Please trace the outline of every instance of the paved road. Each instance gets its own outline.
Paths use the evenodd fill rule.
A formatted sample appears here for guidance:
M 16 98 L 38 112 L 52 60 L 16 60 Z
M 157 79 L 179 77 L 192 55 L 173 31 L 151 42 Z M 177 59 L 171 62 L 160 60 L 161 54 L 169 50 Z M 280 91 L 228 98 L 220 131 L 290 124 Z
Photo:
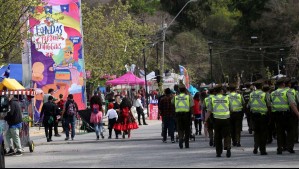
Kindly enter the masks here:
M 161 123 L 156 121 L 152 121 L 149 126 L 143 126 L 138 130 L 134 132 L 132 140 L 107 140 L 95 141 L 95 137 L 94 133 L 77 136 L 75 142 L 64 142 L 62 138 L 55 138 L 54 142 L 50 144 L 44 143 L 46 139 L 36 139 L 35 141 L 38 145 L 34 153 L 30 154 L 26 148 L 23 157 L 10 157 L 6 158 L 7 167 L 24 168 L 47 167 L 52 168 L 65 167 L 69 168 L 86 167 L 90 168 L 103 167 L 120 167 L 124 168 L 135 167 L 165 167 L 169 168 L 184 167 L 198 168 L 199 167 L 246 167 L 255 168 L 257 167 L 264 168 L 299 167 L 299 145 L 296 145 L 297 154 L 293 155 L 286 153 L 281 156 L 276 156 L 276 150 L 275 143 L 268 147 L 268 156 L 252 155 L 253 138 L 245 131 L 242 143 L 244 147 L 240 148 L 234 148 L 232 151 L 232 158 L 228 159 L 224 157 L 222 158 L 215 158 L 215 149 L 208 147 L 208 143 L 203 136 L 197 138 L 196 142 L 191 142 L 191 149 L 186 149 L 180 150 L 177 144 L 165 144 L 161 142 L 160 133 Z

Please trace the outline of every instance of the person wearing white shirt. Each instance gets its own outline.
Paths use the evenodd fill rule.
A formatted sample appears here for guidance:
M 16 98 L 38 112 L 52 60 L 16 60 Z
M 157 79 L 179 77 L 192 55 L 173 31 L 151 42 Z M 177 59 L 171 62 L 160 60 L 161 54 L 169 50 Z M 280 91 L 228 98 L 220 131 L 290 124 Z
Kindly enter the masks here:
M 140 119 L 142 115 L 143 121 L 143 125 L 144 125 L 148 125 L 145 120 L 144 108 L 142 104 L 141 97 L 141 95 L 138 95 L 138 97 L 135 103 L 137 112 L 138 114 L 138 119 L 139 125 L 142 125 L 141 123 L 141 119 Z
M 111 103 L 108 105 L 108 109 L 109 109 L 107 113 L 107 115 L 109 122 L 108 126 L 109 130 L 109 138 L 107 139 L 111 139 L 112 137 L 112 131 L 116 122 L 117 122 L 118 116 L 117 112 L 116 111 L 115 109 L 114 111 L 114 105 L 115 104 Z M 114 130 L 115 131 L 116 139 L 118 139 L 118 131 Z

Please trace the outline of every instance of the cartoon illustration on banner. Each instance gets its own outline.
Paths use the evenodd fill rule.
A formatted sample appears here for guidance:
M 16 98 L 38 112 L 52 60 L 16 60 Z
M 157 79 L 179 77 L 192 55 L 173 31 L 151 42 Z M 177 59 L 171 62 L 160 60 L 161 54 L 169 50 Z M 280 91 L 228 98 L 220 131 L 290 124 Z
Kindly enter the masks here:
M 46 94 L 50 88 L 55 90 L 54 98 L 58 98 L 60 94 L 63 94 L 65 100 L 68 94 L 73 94 L 75 100 L 78 104 L 80 110 L 85 109 L 85 91 L 84 80 L 85 76 L 84 63 L 84 59 L 82 51 L 82 41 L 80 9 L 81 5 L 80 0 L 45 0 L 45 6 L 32 7 L 31 11 L 32 15 L 29 22 L 32 39 L 31 53 L 32 57 L 32 78 L 35 88 L 41 88 Z M 42 106 L 42 98 L 39 98 L 38 109 Z

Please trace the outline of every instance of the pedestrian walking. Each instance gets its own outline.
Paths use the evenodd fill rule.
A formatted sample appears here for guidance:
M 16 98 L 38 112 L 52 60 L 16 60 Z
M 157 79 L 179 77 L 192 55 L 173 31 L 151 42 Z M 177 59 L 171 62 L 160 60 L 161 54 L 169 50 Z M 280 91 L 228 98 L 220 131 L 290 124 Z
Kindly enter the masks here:
M 121 103 L 120 108 L 120 114 L 118 119 L 115 125 L 114 124 L 114 129 L 118 130 L 119 131 L 123 131 L 123 139 L 125 139 L 125 135 L 128 134 L 128 138 L 131 138 L 131 130 L 139 129 L 138 128 L 138 124 L 137 124 L 135 119 L 131 111 L 132 106 L 131 102 L 128 98 L 124 98 Z
M 75 102 L 72 94 L 70 94 L 69 96 L 68 94 L 68 99 L 65 105 L 65 107 L 63 111 L 63 117 L 65 120 L 65 127 L 66 133 L 65 131 L 66 136 L 65 141 L 68 141 L 70 139 L 69 134 L 70 134 L 69 131 L 70 130 L 69 125 L 71 125 L 71 138 L 73 141 L 76 133 L 76 123 L 78 111 L 78 106 L 76 102 Z
M 205 118 L 205 125 L 209 124 L 207 122 L 211 115 L 212 113 L 214 116 L 214 121 L 215 139 L 216 151 L 217 157 L 221 157 L 223 150 L 223 149 L 228 151 L 226 155 L 229 159 L 231 156 L 231 145 L 230 124 L 230 103 L 229 98 L 228 96 L 224 96 L 223 89 L 221 85 L 217 85 L 214 89 L 216 94 L 215 96 L 211 97 L 210 103 L 208 106 L 208 112 Z M 223 143 L 222 141 L 224 138 L 224 149 L 223 147 Z
M 269 120 L 271 109 L 270 95 L 262 90 L 264 82 L 263 80 L 260 80 L 254 83 L 254 84 L 257 89 L 257 90 L 251 93 L 249 103 L 250 109 L 252 113 L 252 118 L 254 133 L 254 149 L 253 153 L 256 154 L 258 153 L 258 149 L 260 150 L 260 154 L 263 155 L 267 155 L 266 147 L 267 143 L 268 133 L 268 128 Z
M 287 89 L 289 89 L 289 93 L 291 94 L 297 105 L 298 107 L 299 103 L 298 91 L 295 90 L 295 87 L 298 86 L 298 81 L 296 80 L 287 79 L 289 80 L 285 83 L 287 83 L 286 86 L 287 84 Z M 294 129 L 294 143 L 298 143 L 298 124 L 299 126 L 298 122 L 299 122 L 296 114 L 292 111 L 293 120 L 292 124 Z
M 159 103 L 159 108 L 160 114 L 162 117 L 163 130 L 162 133 L 163 140 L 161 140 L 165 143 L 167 143 L 167 134 L 168 136 L 168 133 L 171 138 L 171 142 L 174 143 L 175 143 L 175 139 L 174 135 L 175 129 L 175 108 L 171 101 L 172 101 L 173 97 L 172 92 L 169 88 L 167 88 L 164 93 L 165 93 L 164 97 L 162 97 Z
M 243 96 L 245 103 L 245 113 L 247 121 L 249 134 L 252 134 L 253 132 L 252 125 L 252 121 L 250 109 L 247 105 L 248 105 L 250 97 L 250 95 L 253 90 L 251 88 L 252 84 L 251 86 L 251 83 L 247 83 L 245 84 L 246 88 L 244 92 L 243 91 Z
M 108 107 L 108 109 L 107 116 L 109 121 L 108 124 L 109 134 L 109 138 L 107 139 L 111 139 L 112 137 L 112 131 L 116 122 L 118 118 L 118 114 L 117 113 L 115 109 L 114 111 L 114 104 L 112 103 L 110 103 Z M 118 139 L 118 135 L 119 131 L 115 130 L 115 135 L 117 140 Z
M 43 124 L 45 129 L 45 133 L 47 140 L 47 142 L 52 142 L 52 132 L 54 124 L 57 109 L 54 103 L 53 102 L 53 96 L 49 96 L 48 98 L 48 102 L 43 105 L 41 113 L 41 119 L 43 119 Z
M 17 98 L 19 97 L 11 95 L 9 96 L 10 110 L 7 114 L 4 119 L 8 123 L 9 127 L 7 132 L 6 133 L 6 137 L 5 135 L 7 145 L 6 145 L 9 150 L 7 154 L 7 155 L 11 155 L 22 156 L 22 149 L 20 137 L 20 130 L 22 126 L 22 115 L 21 108 L 19 102 Z M 17 151 L 15 153 L 14 149 L 14 147 Z M 12 140 L 13 142 L 10 141 Z
M 62 117 L 63 110 L 66 102 L 63 98 L 64 97 L 61 93 L 59 96 L 60 101 L 59 99 L 59 103 L 58 101 L 57 105 L 59 109 L 59 115 L 57 117 L 58 121 L 60 119 L 62 124 L 63 132 L 61 133 L 65 133 L 65 125 L 64 125 L 65 123 L 63 118 Z
M 193 99 L 194 101 L 194 112 L 193 110 L 194 114 L 193 114 L 194 116 L 194 124 L 196 132 L 196 135 L 202 135 L 202 109 L 200 97 L 201 97 L 199 92 L 197 92 L 194 97 Z
M 241 147 L 241 137 L 242 125 L 244 114 L 243 112 L 245 103 L 244 99 L 242 95 L 236 92 L 237 86 L 235 85 L 230 85 L 230 90 L 229 99 L 231 107 L 230 106 L 231 114 L 231 134 L 233 145 L 234 146 Z
M 271 99 L 273 107 L 273 114 L 274 112 L 276 117 L 277 135 L 277 155 L 281 155 L 283 150 L 284 134 L 286 134 L 286 147 L 288 152 L 292 154 L 294 154 L 295 153 L 294 148 L 294 135 L 293 118 L 291 110 L 298 116 L 299 114 L 296 103 L 293 96 L 289 93 L 289 89 L 287 88 L 286 87 L 286 83 L 287 79 L 283 78 L 282 78 L 277 81 L 277 83 L 278 89 L 271 94 Z
M 143 125 L 147 125 L 148 125 L 145 120 L 144 107 L 141 100 L 142 96 L 140 95 L 138 95 L 136 100 L 134 101 L 137 103 L 135 103 L 138 116 L 138 119 L 139 125 L 142 125 L 141 122 L 141 117 L 142 115 Z
M 99 103 L 93 103 L 92 106 L 92 111 L 90 119 L 90 124 L 91 122 L 94 126 L 95 131 L 97 140 L 101 139 L 100 138 L 100 134 L 103 140 L 104 139 L 103 130 L 102 119 L 103 121 L 103 113 L 102 102 L 97 102 Z
M 205 130 L 209 131 L 208 132 L 209 138 L 209 143 L 210 147 L 211 147 L 215 146 L 214 137 L 214 120 L 213 116 L 214 116 L 212 113 L 211 115 L 208 119 L 207 121 L 207 125 L 205 125 Z M 207 97 L 205 97 L 204 102 L 203 109 L 205 113 L 203 113 L 203 119 L 205 119 L 206 115 L 208 112 L 208 107 L 211 101 L 211 98 L 215 95 L 215 91 L 214 88 L 210 88 L 209 91 L 209 96 Z
M 181 83 L 179 86 L 180 94 L 172 99 L 172 104 L 174 104 L 175 108 L 176 117 L 177 123 L 177 127 L 179 139 L 179 145 L 180 149 L 183 149 L 183 144 L 185 141 L 185 148 L 189 148 L 189 142 L 191 131 L 191 117 L 193 113 L 194 108 L 194 103 L 193 99 L 189 94 L 187 90 L 185 85 Z

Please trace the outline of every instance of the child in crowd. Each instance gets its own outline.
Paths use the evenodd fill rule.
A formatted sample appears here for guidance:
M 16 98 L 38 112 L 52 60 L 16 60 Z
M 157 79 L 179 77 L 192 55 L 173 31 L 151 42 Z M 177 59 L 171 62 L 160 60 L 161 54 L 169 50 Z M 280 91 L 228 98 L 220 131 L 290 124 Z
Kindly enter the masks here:
M 109 120 L 109 126 L 108 124 L 109 132 L 109 139 L 111 139 L 112 135 L 112 131 L 116 122 L 118 118 L 118 114 L 117 113 L 115 109 L 114 111 L 114 104 L 112 103 L 110 103 L 108 107 L 109 111 L 108 109 L 107 116 Z M 116 139 L 118 139 L 118 131 L 115 130 Z

